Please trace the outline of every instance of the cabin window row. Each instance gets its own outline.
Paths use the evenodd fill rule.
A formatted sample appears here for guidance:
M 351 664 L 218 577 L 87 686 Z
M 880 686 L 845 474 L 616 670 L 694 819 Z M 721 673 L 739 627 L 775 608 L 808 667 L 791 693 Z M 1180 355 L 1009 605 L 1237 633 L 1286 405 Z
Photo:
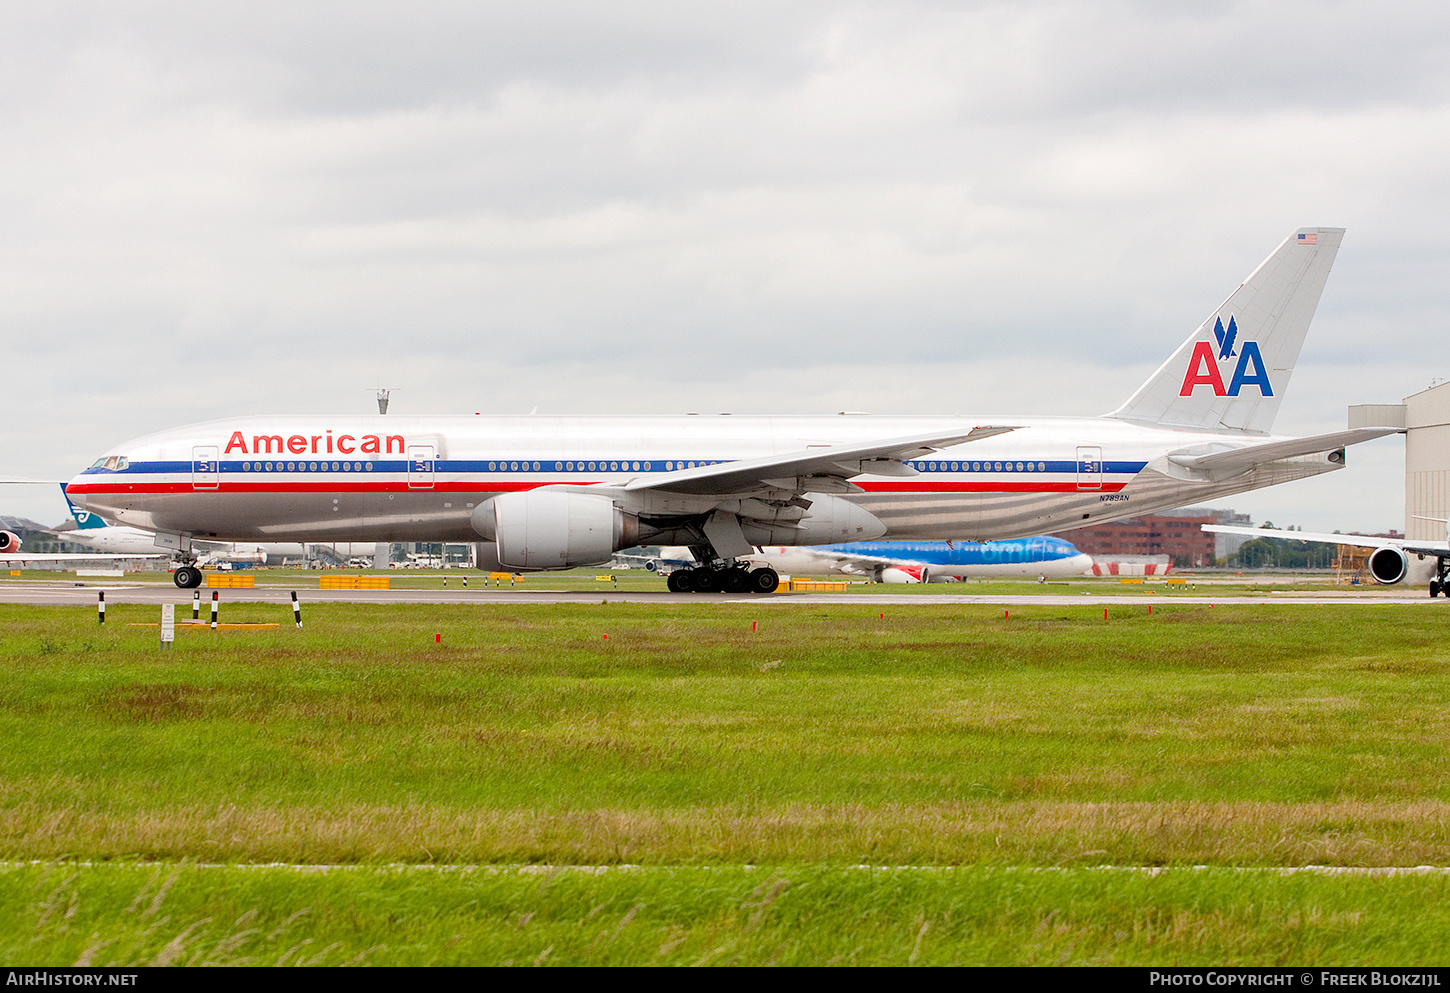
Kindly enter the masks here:
M 278 463 L 268 462 L 244 462 L 241 469 L 245 472 L 256 471 L 260 472 L 283 471 L 289 472 L 310 471 L 373 471 L 372 462 L 346 462 L 338 463 L 316 462 Z
M 995 471 L 999 472 L 1008 471 L 1046 471 L 1046 462 L 958 462 L 914 461 L 908 464 L 920 471 Z

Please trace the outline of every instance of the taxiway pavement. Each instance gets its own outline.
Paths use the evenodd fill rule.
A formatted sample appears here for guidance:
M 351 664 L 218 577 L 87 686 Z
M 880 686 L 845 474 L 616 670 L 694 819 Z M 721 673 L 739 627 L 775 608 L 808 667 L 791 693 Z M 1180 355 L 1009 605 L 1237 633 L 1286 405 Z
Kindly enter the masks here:
M 709 594 L 671 594 L 666 592 L 564 591 L 481 588 L 466 590 L 322 590 L 316 588 L 271 586 L 251 589 L 228 588 L 217 590 L 223 602 L 289 603 L 294 588 L 302 603 L 445 604 L 491 605 L 632 603 L 653 605 L 743 603 L 762 606 L 836 605 L 914 607 L 982 604 L 1020 606 L 1271 604 L 1358 606 L 1450 606 L 1450 601 L 1430 598 L 1420 589 L 1309 593 L 1294 591 L 1233 595 L 1170 593 L 981 594 L 781 593 L 766 595 Z M 192 603 L 193 593 L 164 585 L 114 583 L 17 583 L 0 585 L 0 602 L 39 605 L 94 605 L 103 590 L 108 604 Z M 211 590 L 201 589 L 203 604 L 211 600 Z

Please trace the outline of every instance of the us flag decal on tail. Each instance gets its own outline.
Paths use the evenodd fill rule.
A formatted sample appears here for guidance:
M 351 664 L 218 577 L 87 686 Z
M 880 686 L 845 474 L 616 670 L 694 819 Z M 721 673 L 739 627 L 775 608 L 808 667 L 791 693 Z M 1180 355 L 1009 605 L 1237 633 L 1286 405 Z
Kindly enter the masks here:
M 1303 245 L 1313 245 L 1317 244 L 1317 233 L 1299 233 L 1297 237 L 1298 244 Z

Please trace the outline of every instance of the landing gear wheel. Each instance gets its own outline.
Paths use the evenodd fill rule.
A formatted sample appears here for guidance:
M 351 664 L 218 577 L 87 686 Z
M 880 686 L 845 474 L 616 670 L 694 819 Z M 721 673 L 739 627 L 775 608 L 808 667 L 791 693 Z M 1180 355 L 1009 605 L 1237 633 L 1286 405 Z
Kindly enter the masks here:
M 710 569 L 693 570 L 694 574 L 691 578 L 690 584 L 692 592 L 703 593 L 720 592 L 722 585 L 722 577 L 719 571 Z
M 1443 589 L 1441 582 L 1437 580 L 1431 580 L 1429 584 L 1429 594 L 1432 599 L 1439 596 Z M 1449 592 L 1446 596 L 1450 596 Z
M 778 573 L 772 568 L 767 567 L 748 573 L 748 587 L 751 592 L 766 594 L 773 593 L 779 588 L 780 582 Z
M 202 581 L 202 574 L 200 570 L 191 566 L 181 566 L 176 569 L 173 576 L 174 583 L 178 588 L 187 589 L 193 589 L 199 587 Z
M 686 593 L 691 592 L 690 577 L 693 570 L 682 570 L 669 573 L 667 577 L 667 589 L 672 593 Z
M 726 571 L 723 578 L 722 591 L 728 593 L 743 593 L 750 591 L 750 580 L 748 572 L 741 568 L 733 568 Z

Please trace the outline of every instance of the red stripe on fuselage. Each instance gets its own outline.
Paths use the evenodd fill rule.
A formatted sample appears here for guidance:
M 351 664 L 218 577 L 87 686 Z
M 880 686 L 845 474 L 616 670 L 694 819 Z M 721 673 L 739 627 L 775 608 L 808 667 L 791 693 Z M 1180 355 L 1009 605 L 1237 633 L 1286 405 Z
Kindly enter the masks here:
M 495 480 L 487 481 L 438 481 L 429 487 L 414 487 L 401 480 L 394 482 L 305 482 L 261 483 L 224 481 L 219 486 L 198 488 L 187 482 L 130 484 L 123 486 L 112 484 L 74 484 L 67 487 L 69 493 L 91 495 L 172 494 L 187 493 L 325 493 L 348 492 L 360 493 L 497 492 L 519 492 L 550 485 L 603 485 L 603 481 L 584 482 L 573 480 L 525 482 Z M 1100 487 L 1080 490 L 1074 482 L 1010 482 L 908 482 L 902 483 L 866 482 L 858 484 L 865 493 L 953 493 L 1120 492 L 1127 484 L 1104 482 Z

